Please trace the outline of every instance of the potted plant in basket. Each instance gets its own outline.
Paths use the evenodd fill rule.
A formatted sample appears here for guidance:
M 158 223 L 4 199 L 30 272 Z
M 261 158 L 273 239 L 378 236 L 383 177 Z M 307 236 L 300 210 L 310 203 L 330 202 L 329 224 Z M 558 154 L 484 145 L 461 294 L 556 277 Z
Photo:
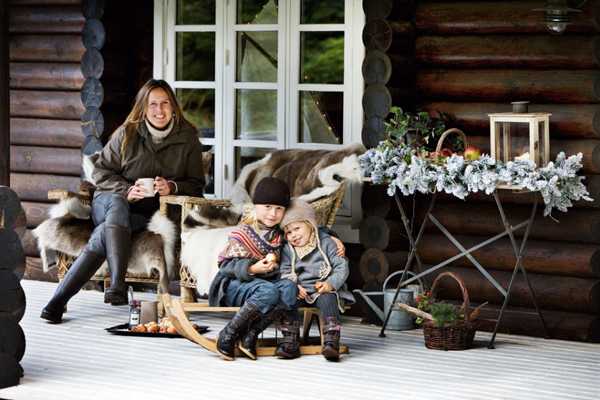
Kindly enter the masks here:
M 463 281 L 459 276 L 451 272 L 444 272 L 435 279 L 430 291 L 416 297 L 417 308 L 404 304 L 398 304 L 399 307 L 417 316 L 417 323 L 422 323 L 426 348 L 444 350 L 465 350 L 472 346 L 473 341 L 481 308 L 487 304 L 487 302 L 470 311 L 468 293 Z M 436 301 L 435 296 L 440 280 L 446 277 L 452 278 L 460 287 L 464 301 L 460 307 L 446 302 Z

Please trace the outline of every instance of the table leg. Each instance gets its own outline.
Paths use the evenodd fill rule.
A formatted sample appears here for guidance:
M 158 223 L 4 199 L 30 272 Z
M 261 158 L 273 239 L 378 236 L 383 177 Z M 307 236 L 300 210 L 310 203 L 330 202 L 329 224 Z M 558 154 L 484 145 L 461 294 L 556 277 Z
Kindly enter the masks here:
M 496 336 L 500 324 L 505 310 L 510 298 L 510 294 L 515 277 L 519 270 L 522 271 L 535 307 L 537 313 L 543 326 L 546 337 L 548 337 L 547 328 L 544 318 L 538 306 L 534 290 L 529 280 L 525 269 L 522 264 L 522 260 L 524 255 L 528 238 L 536 215 L 538 200 L 536 198 L 532 207 L 532 211 L 528 221 L 524 235 L 522 239 L 520 248 L 518 246 L 512 230 L 504 212 L 501 202 L 495 191 L 494 197 L 505 228 L 507 231 L 516 257 L 516 261 L 506 293 L 505 298 L 498 317 L 492 336 L 487 348 L 493 349 Z
M 394 297 L 391 303 L 391 305 L 385 317 L 379 336 L 381 337 L 385 337 L 385 329 L 389 320 L 393 308 L 393 304 L 395 304 L 407 272 L 412 262 L 414 257 L 422 271 L 422 264 L 417 249 L 418 244 L 422 237 L 428 218 L 428 216 L 431 212 L 435 204 L 436 194 L 433 194 L 426 212 L 425 217 L 422 222 L 418 233 L 416 239 L 413 236 L 411 227 L 405 211 L 398 194 L 396 192 L 395 199 L 396 203 L 401 214 L 401 218 L 409 241 L 410 250 L 408 258 L 397 286 Z

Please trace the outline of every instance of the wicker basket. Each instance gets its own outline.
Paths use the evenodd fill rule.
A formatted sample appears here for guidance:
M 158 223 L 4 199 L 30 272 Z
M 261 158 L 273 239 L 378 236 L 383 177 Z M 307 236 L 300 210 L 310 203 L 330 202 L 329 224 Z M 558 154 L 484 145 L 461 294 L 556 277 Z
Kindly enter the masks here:
M 438 154 L 441 152 L 443 144 L 445 140 L 449 135 L 454 133 L 455 134 L 461 137 L 463 141 L 464 147 L 466 149 L 468 145 L 468 140 L 466 134 L 461 130 L 457 128 L 450 128 L 442 133 L 437 143 L 436 150 L 435 150 Z
M 467 290 L 463 281 L 459 276 L 451 272 L 445 272 L 437 276 L 433 284 L 431 290 L 431 297 L 435 299 L 435 294 L 441 279 L 445 277 L 449 277 L 455 280 L 458 284 L 461 290 L 463 298 L 463 303 L 461 307 L 461 313 L 463 313 L 465 319 L 451 326 L 436 327 L 432 321 L 428 321 L 423 324 L 423 329 L 425 345 L 428 349 L 443 350 L 464 350 L 471 347 L 474 339 L 476 328 L 474 323 L 468 321 L 469 311 L 469 298 Z

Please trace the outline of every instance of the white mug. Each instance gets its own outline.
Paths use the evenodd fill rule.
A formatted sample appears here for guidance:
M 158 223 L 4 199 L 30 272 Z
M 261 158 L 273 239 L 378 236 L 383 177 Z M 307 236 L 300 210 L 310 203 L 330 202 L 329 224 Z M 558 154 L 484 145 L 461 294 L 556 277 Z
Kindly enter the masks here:
M 145 197 L 154 197 L 155 193 L 154 186 L 154 178 L 141 178 L 136 181 L 136 184 L 140 185 L 144 190 L 145 194 Z

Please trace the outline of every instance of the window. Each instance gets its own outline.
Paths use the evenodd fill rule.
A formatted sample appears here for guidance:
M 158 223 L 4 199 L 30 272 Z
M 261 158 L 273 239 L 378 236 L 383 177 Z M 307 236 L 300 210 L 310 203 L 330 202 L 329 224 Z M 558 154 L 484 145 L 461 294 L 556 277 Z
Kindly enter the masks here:
M 218 197 L 227 197 L 233 184 L 244 166 L 261 158 L 274 149 L 300 148 L 307 149 L 334 149 L 344 144 L 360 141 L 362 122 L 362 77 L 360 69 L 364 51 L 361 37 L 364 20 L 361 0 L 155 0 L 155 45 L 154 76 L 171 82 L 188 118 L 198 126 L 202 142 L 214 155 L 212 170 L 213 181 L 206 191 Z

